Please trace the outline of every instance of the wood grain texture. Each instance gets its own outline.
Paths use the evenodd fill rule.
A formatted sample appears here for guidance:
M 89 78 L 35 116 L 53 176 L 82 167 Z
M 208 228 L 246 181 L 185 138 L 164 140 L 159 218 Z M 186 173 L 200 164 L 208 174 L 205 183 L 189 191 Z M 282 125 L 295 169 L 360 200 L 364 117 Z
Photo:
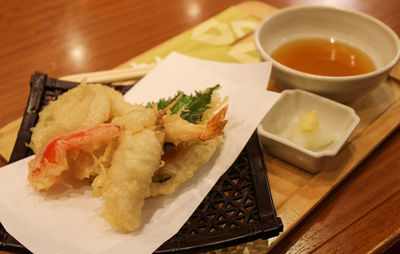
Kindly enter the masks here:
M 22 121 L 22 117 L 11 122 L 0 129 L 0 160 L 7 161 L 9 161 L 10 156 L 11 156 L 13 145 L 15 142 L 17 138 L 18 131 L 20 127 Z
M 200 1 L 176 0 L 169 1 L 157 0 L 128 0 L 114 1 L 110 0 L 65 2 L 61 0 L 49 1 L 2 1 L 2 7 L 0 11 L 0 56 L 3 62 L 0 71 L 0 91 L 2 111 L 0 119 L 0 127 L 15 119 L 22 114 L 28 94 L 27 84 L 32 73 L 37 70 L 46 72 L 55 77 L 71 74 L 108 69 L 112 68 L 178 34 L 216 14 L 224 9 L 241 1 L 206 0 Z M 391 26 L 400 35 L 400 18 L 397 9 L 400 4 L 400 0 L 381 1 L 377 0 L 369 1 L 326 0 L 328 1 L 306 0 L 289 1 L 272 0 L 264 2 L 279 8 L 291 5 L 308 4 L 324 4 L 363 11 L 380 19 Z
M 400 161 L 398 157 L 391 157 L 390 154 L 396 153 L 400 147 L 400 131 L 397 130 L 365 161 L 315 209 L 281 242 L 270 253 L 308 253 L 314 251 L 318 253 L 364 253 L 371 251 L 379 253 L 389 248 L 398 238 L 400 222 L 397 218 L 400 214 L 400 208 L 398 204 L 400 196 L 400 170 Z
M 320 172 L 316 174 L 307 173 L 291 165 L 266 154 L 265 157 L 271 189 L 278 215 L 280 216 L 285 226 L 285 230 L 278 238 L 271 241 L 271 245 L 273 246 L 304 218 L 323 198 L 355 169 L 357 165 L 367 157 L 369 153 L 375 149 L 385 137 L 394 131 L 400 123 L 400 118 L 396 117 L 400 114 L 400 105 L 399 96 L 400 90 L 397 84 L 389 81 L 387 81 L 369 95 L 360 100 L 353 102 L 352 106 L 361 119 L 360 124 L 351 136 L 349 140 L 334 159 Z M 386 95 L 390 93 L 393 97 Z
M 87 1 L 3 1 L 0 10 L 0 59 L 4 60 L 0 68 L 0 127 L 22 115 L 29 91 L 28 83 L 30 74 L 37 70 L 46 72 L 55 77 L 76 73 L 102 70 L 112 68 L 209 18 L 230 6 L 242 1 L 202 0 L 187 0 L 113 1 L 109 0 Z M 400 130 L 396 129 L 392 135 L 377 149 L 309 215 L 272 250 L 273 253 L 303 253 L 314 251 L 321 253 L 342 253 L 371 251 L 378 253 L 389 248 L 399 239 L 398 206 L 399 197 L 400 143 Z M 400 0 L 369 0 L 303 1 L 299 0 L 285 1 L 273 0 L 264 2 L 279 8 L 291 5 L 306 4 L 323 4 L 363 11 L 380 19 L 391 27 L 396 33 L 400 35 Z

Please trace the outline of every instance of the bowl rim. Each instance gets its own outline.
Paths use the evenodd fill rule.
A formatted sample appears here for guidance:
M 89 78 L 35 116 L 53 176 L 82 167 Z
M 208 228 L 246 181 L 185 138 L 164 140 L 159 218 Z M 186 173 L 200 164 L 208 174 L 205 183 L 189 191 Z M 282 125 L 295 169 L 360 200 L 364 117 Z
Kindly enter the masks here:
M 264 117 L 265 117 L 275 108 L 279 101 L 281 101 L 290 96 L 293 96 L 297 94 L 301 94 L 301 96 L 313 97 L 314 99 L 318 100 L 324 104 L 330 104 L 335 107 L 342 108 L 346 110 L 350 113 L 352 119 L 352 123 L 346 131 L 343 136 L 339 138 L 335 146 L 328 150 L 314 151 L 301 146 L 287 139 L 274 134 L 269 132 L 263 127 L 262 120 L 257 127 L 259 135 L 270 139 L 296 150 L 315 158 L 320 158 L 330 156 L 332 157 L 337 155 L 344 145 L 350 136 L 354 131 L 360 122 L 360 117 L 358 116 L 353 108 L 328 98 L 300 89 L 289 89 L 283 91 L 278 99 Z
M 351 81 L 363 79 L 366 79 L 380 75 L 388 71 L 395 66 L 400 59 L 400 38 L 390 27 L 381 21 L 374 17 L 362 12 L 346 9 L 331 6 L 315 5 L 304 5 L 300 6 L 296 6 L 286 7 L 275 12 L 263 19 L 256 28 L 254 34 L 254 42 L 258 51 L 264 59 L 270 60 L 275 67 L 284 71 L 289 72 L 301 77 L 315 80 L 328 81 Z M 393 40 L 397 48 L 397 53 L 389 63 L 371 72 L 356 75 L 344 76 L 328 76 L 312 74 L 296 70 L 286 66 L 273 59 L 264 49 L 261 44 L 260 35 L 261 37 L 261 31 L 264 26 L 273 19 L 282 15 L 293 12 L 305 10 L 331 10 L 350 14 L 367 20 L 381 27 Z

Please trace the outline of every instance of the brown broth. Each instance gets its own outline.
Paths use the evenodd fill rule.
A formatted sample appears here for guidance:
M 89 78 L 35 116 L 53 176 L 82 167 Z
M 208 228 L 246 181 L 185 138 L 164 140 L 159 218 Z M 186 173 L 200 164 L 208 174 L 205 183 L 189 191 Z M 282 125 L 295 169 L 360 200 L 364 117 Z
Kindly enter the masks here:
M 375 65 L 369 56 L 360 50 L 348 44 L 332 40 L 322 39 L 300 39 L 285 43 L 277 49 L 271 54 L 272 58 L 284 65 L 297 70 L 317 75 L 332 76 L 347 76 L 367 73 L 375 70 Z

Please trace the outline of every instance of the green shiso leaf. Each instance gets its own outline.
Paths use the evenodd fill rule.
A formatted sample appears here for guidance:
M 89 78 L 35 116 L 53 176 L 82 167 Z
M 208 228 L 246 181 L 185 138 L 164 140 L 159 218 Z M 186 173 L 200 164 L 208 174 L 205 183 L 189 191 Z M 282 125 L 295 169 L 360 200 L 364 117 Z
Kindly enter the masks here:
M 166 99 L 160 99 L 157 103 L 158 110 L 162 110 L 175 100 L 181 95 L 182 95 L 175 105 L 170 109 L 171 113 L 176 114 L 182 107 L 183 109 L 181 116 L 182 118 L 192 123 L 196 123 L 202 119 L 202 114 L 209 108 L 208 104 L 209 106 L 211 100 L 211 96 L 215 90 L 221 86 L 218 84 L 213 87 L 208 88 L 204 92 L 200 91 L 195 91 L 195 94 L 185 95 L 182 91 L 178 91 L 174 97 Z M 146 107 L 151 107 L 152 103 L 148 103 Z

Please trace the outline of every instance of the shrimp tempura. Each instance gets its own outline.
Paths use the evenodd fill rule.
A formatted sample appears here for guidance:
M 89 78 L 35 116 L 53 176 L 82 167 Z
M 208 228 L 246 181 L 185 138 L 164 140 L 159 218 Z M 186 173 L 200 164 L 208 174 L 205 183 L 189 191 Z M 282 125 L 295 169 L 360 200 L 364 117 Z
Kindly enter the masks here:
M 37 155 L 29 164 L 29 183 L 38 190 L 49 188 L 59 180 L 62 173 L 68 170 L 73 178 L 82 179 L 88 178 L 91 182 L 93 197 L 104 197 L 103 211 L 101 215 L 111 226 L 114 230 L 124 233 L 129 233 L 137 229 L 141 224 L 142 210 L 146 197 L 162 194 L 170 194 L 182 183 L 193 176 L 194 172 L 211 158 L 222 141 L 226 123 L 225 116 L 228 106 L 222 107 L 226 100 L 221 100 L 212 92 L 220 86 L 218 85 L 192 95 L 186 95 L 181 92 L 174 98 L 151 104 L 152 108 L 125 102 L 122 95 L 111 88 L 99 84 L 91 85 L 82 84 L 60 96 L 43 109 L 39 116 L 39 122 L 33 130 L 30 146 Z M 160 104 L 164 104 L 160 112 L 158 108 Z
M 72 158 L 77 157 L 80 151 L 92 152 L 111 141 L 111 139 L 119 135 L 121 129 L 118 125 L 104 124 L 87 129 L 54 138 L 47 143 L 40 152 L 36 154 L 34 159 L 28 163 L 29 171 L 28 180 L 32 186 L 39 190 L 43 189 L 47 189 L 57 182 L 61 173 L 69 169 L 67 157 Z

